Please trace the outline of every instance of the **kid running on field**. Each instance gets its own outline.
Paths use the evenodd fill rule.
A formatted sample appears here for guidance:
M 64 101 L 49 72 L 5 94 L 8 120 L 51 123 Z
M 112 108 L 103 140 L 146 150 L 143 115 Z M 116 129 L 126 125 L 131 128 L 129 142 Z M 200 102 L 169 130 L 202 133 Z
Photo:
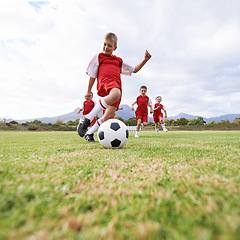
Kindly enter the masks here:
M 114 114 L 120 104 L 122 92 L 121 74 L 130 75 L 139 71 L 147 62 L 151 58 L 151 54 L 146 50 L 144 59 L 138 64 L 134 67 L 125 63 L 122 59 L 112 54 L 117 48 L 117 36 L 113 33 L 107 33 L 104 39 L 103 48 L 103 52 L 98 54 L 94 56 L 89 65 L 87 69 L 87 75 L 90 77 L 87 92 L 85 96 L 89 96 L 93 85 L 97 77 L 97 94 L 102 97 L 92 111 L 80 120 L 78 127 L 78 133 L 81 137 L 85 136 L 85 139 L 90 142 L 95 142 L 93 135 L 98 129 L 101 124 L 105 121 L 114 117 Z M 92 120 L 98 113 L 106 108 L 106 111 L 102 118 L 97 121 L 90 130 L 86 131 Z
M 85 101 L 84 101 L 82 106 L 77 112 L 78 115 L 82 110 L 83 112 L 83 116 L 87 115 L 94 107 L 96 104 L 96 102 L 92 100 L 93 98 L 93 94 L 94 93 L 90 92 L 90 95 L 86 97 L 85 96 Z M 91 123 L 91 125 L 94 125 L 96 121 L 96 120 L 94 117 Z
M 162 110 L 163 110 L 165 114 L 165 118 L 167 118 L 167 113 L 165 107 L 161 104 L 160 104 L 162 100 L 162 97 L 160 96 L 158 96 L 155 98 L 156 102 L 157 103 L 155 103 L 153 111 L 154 111 L 153 116 L 155 124 L 155 129 L 157 134 L 159 134 L 158 122 L 159 124 L 159 121 L 163 129 L 163 131 L 168 132 L 168 131 L 165 126 L 165 124 L 163 120 L 163 115 Z
M 147 87 L 145 86 L 141 86 L 140 89 L 140 94 L 132 105 L 132 110 L 134 110 L 134 104 L 137 104 L 138 106 L 135 112 L 137 121 L 136 132 L 135 137 L 139 137 L 139 133 L 141 124 L 143 124 L 143 126 L 146 126 L 148 123 L 148 105 L 150 108 L 150 113 L 153 113 L 152 104 L 152 103 L 149 97 L 146 95 L 147 91 Z

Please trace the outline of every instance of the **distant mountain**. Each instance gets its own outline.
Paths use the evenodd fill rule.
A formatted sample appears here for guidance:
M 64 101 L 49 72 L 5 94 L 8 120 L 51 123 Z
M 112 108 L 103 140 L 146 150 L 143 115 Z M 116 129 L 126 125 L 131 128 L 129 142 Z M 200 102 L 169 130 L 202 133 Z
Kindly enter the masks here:
M 208 123 L 212 121 L 220 122 L 222 120 L 229 120 L 231 122 L 235 120 L 236 118 L 240 118 L 240 113 L 238 114 L 230 114 L 222 115 L 218 117 L 214 117 L 206 118 L 201 116 L 197 116 L 191 115 L 185 113 L 181 113 L 176 116 L 170 117 L 172 116 L 168 117 L 168 119 L 172 119 L 176 120 L 181 118 L 192 119 L 197 119 L 198 117 L 202 117 L 206 123 Z
M 44 123 L 54 123 L 58 120 L 61 120 L 66 123 L 67 122 L 70 120 L 74 121 L 82 117 L 82 112 L 79 114 L 76 113 L 79 108 L 76 108 L 74 111 L 69 113 L 54 117 L 49 117 L 37 118 L 37 120 L 38 120 Z M 135 112 L 130 109 L 132 108 L 128 105 L 120 105 L 120 107 L 123 107 L 123 110 L 120 110 L 116 111 L 116 115 L 115 116 L 123 118 L 124 120 L 128 120 L 130 118 L 135 117 Z M 36 119 L 25 119 L 23 120 L 16 120 L 17 122 L 22 123 L 26 122 L 30 122 Z M 149 117 L 149 121 L 153 121 L 153 117 Z M 97 116 L 102 117 L 102 113 L 101 113 Z
M 168 119 L 172 119 L 176 120 L 181 118 L 192 119 L 196 119 L 199 117 L 201 117 L 208 123 L 212 121 L 220 122 L 222 120 L 228 120 L 231 122 L 236 119 L 240 117 L 240 114 L 230 114 L 224 115 L 217 117 L 206 118 L 201 116 L 197 116 L 191 115 L 185 113 L 181 113 L 175 116 L 169 116 Z M 74 121 L 82 117 L 82 113 L 78 114 L 76 113 L 79 108 L 76 108 L 74 111 L 69 113 L 54 117 L 48 117 L 40 118 L 36 118 L 44 123 L 54 123 L 58 120 L 61 120 L 66 123 L 70 120 Z M 132 108 L 128 105 L 122 105 L 119 107 L 123 107 L 123 110 L 119 110 L 116 112 L 116 116 L 123 118 L 124 120 L 128 120 L 130 118 L 135 117 L 135 112 L 130 109 Z M 37 119 L 24 119 L 26 120 L 15 120 L 20 123 L 28 122 L 32 121 Z M 148 117 L 149 122 L 153 122 L 153 117 Z M 99 116 L 100 117 L 102 116 L 102 112 Z
M 229 120 L 231 122 L 235 120 L 236 118 L 240 118 L 240 114 L 226 114 L 228 115 L 223 115 L 218 117 L 204 118 L 204 120 L 208 123 L 212 121 L 220 122 L 222 120 Z
M 169 119 L 173 119 L 176 120 L 181 118 L 192 119 L 197 119 L 197 118 L 202 116 L 198 116 L 190 115 L 185 113 L 181 113 L 175 116 L 171 116 L 167 118 Z
M 26 122 L 30 122 L 34 120 L 38 120 L 44 123 L 54 123 L 58 120 L 60 120 L 66 123 L 67 122 L 70 120 L 75 121 L 75 120 L 80 118 L 84 115 L 81 114 L 83 113 L 77 114 L 77 112 L 79 108 L 76 108 L 74 111 L 69 113 L 58 116 L 52 117 L 35 118 L 33 119 L 17 120 L 17 122 L 22 123 Z

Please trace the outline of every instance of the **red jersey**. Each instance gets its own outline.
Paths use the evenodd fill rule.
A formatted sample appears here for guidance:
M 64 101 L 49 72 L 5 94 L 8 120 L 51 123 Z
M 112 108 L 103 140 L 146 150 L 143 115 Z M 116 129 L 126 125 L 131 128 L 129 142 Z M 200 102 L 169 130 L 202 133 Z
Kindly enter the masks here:
M 87 69 L 87 75 L 93 78 L 97 78 L 97 93 L 98 95 L 103 97 L 108 95 L 110 90 L 113 88 L 118 88 L 122 90 L 121 76 L 119 75 L 123 74 L 127 75 L 131 75 L 135 68 L 123 62 L 121 58 L 118 57 L 113 55 L 108 55 L 103 53 L 99 53 L 101 54 L 96 55 L 91 61 Z
M 84 100 L 83 107 L 83 115 L 85 115 L 89 113 L 94 107 L 95 106 L 95 102 L 92 100 L 90 101 L 86 100 L 85 102 Z
M 118 89 L 122 90 L 121 76 L 120 75 L 121 73 L 122 59 L 118 57 L 109 55 L 102 53 L 100 53 L 98 57 L 99 59 L 99 63 L 97 81 L 97 85 L 98 95 L 103 97 L 107 95 L 109 90 L 113 88 L 120 88 Z
M 138 106 L 135 113 L 138 114 L 148 114 L 148 106 L 153 104 L 151 104 L 151 101 L 148 96 L 144 95 L 146 96 L 139 95 L 137 98 L 135 103 L 133 104 L 137 103 Z
M 160 107 L 153 112 L 153 117 L 157 117 L 158 119 L 159 116 L 163 116 L 162 110 L 165 110 L 164 106 L 161 104 L 155 103 L 154 108 L 157 108 L 158 106 Z

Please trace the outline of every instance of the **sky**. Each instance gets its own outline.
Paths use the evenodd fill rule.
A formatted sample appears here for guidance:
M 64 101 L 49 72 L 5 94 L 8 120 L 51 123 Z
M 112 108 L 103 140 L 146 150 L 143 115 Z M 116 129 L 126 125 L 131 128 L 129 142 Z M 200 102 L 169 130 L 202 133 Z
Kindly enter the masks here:
M 121 103 L 130 105 L 139 94 L 140 85 L 145 85 L 149 88 L 147 94 L 154 104 L 156 96 L 162 95 L 163 103 L 170 117 L 182 113 L 207 117 L 211 117 L 240 112 L 240 0 L 132 0 L 68 0 L 42 1 L 2 0 L 0 10 L 0 118 L 15 119 L 15 120 L 56 116 L 72 112 L 82 105 L 87 88 L 89 79 L 86 73 L 86 69 L 93 56 L 101 52 L 105 33 L 114 32 L 118 38 L 118 47 L 114 54 L 122 58 L 124 62 L 134 66 L 143 60 L 146 48 L 153 56 L 139 72 L 130 76 L 122 76 L 123 94 Z M 94 101 L 98 100 L 95 83 L 93 87 Z

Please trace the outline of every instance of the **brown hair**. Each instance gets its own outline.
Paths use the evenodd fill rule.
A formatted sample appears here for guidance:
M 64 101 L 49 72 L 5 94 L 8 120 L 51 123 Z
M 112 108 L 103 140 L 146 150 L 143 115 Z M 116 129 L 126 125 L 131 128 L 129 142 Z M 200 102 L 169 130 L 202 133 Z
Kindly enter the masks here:
M 118 41 L 116 34 L 110 32 L 105 35 L 105 39 L 111 40 L 114 41 L 116 47 L 117 45 L 117 39 Z
M 155 99 L 155 100 L 160 97 L 162 100 L 162 97 L 161 96 L 157 96 Z
M 140 91 L 142 89 L 146 89 L 147 91 L 147 87 L 144 85 L 143 84 L 140 88 Z

